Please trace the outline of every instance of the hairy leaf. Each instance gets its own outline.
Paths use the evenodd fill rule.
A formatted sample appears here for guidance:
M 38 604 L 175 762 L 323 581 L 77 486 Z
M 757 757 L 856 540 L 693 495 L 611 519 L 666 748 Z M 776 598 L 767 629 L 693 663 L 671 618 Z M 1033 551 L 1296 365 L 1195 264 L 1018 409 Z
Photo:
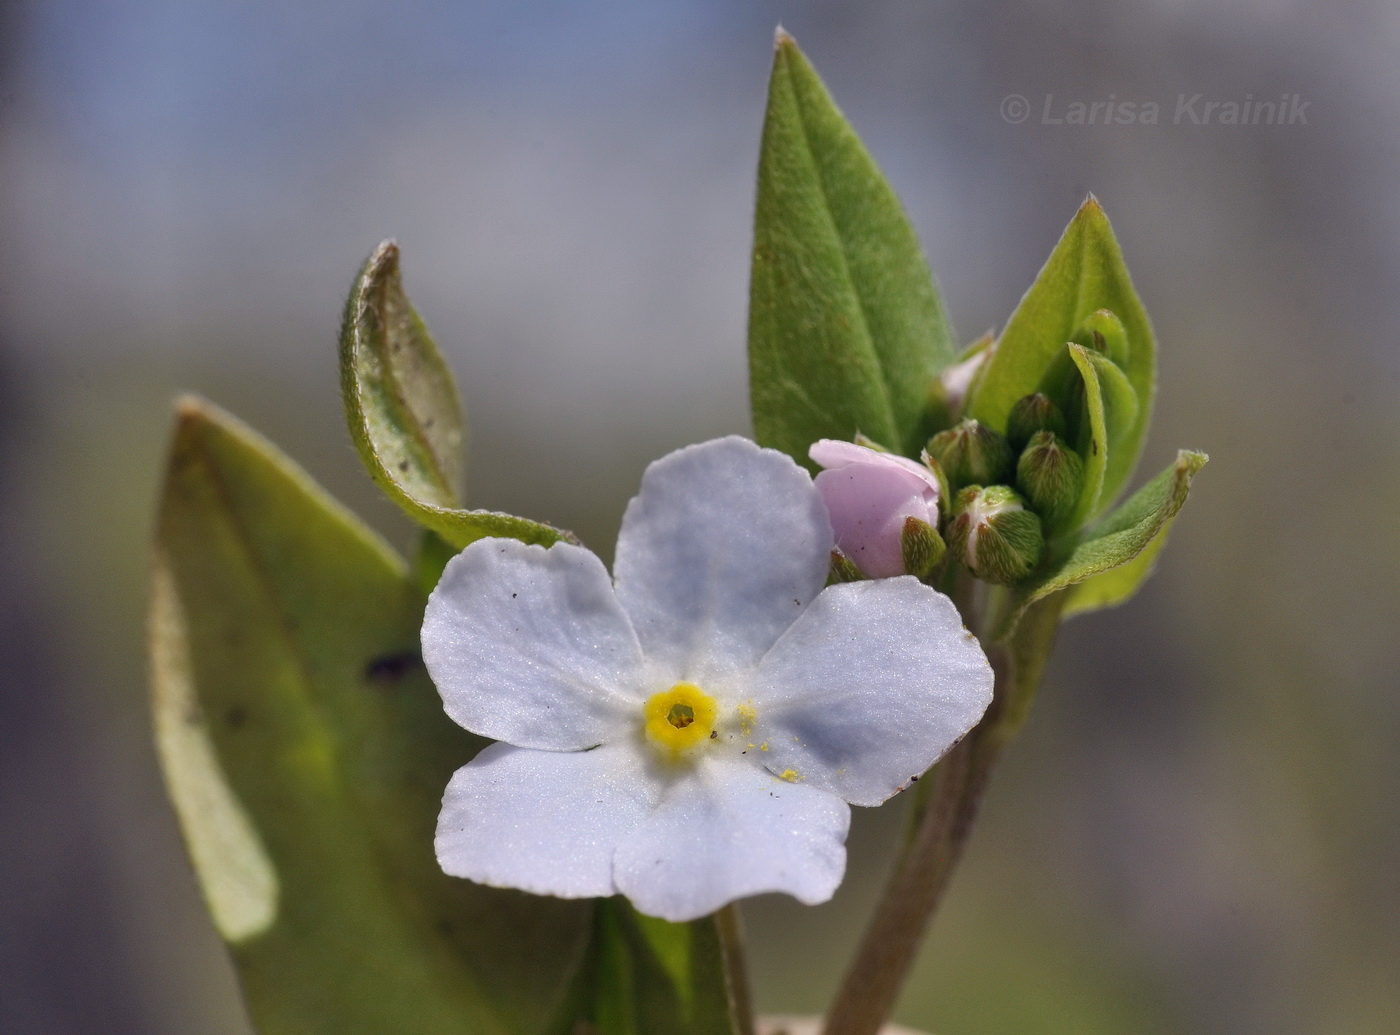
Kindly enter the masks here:
M 1011 632 L 1028 606 L 1053 594 L 1129 564 L 1148 550 L 1159 550 L 1170 524 L 1186 501 L 1193 478 L 1208 459 L 1204 453 L 1181 451 L 1175 463 L 1153 479 L 1090 530 L 1068 555 L 1028 582 L 1013 588 L 990 639 L 1001 640 Z
M 776 44 L 759 164 L 749 316 L 750 389 L 756 437 L 761 444 L 779 448 L 810 468 L 807 447 L 819 438 L 851 439 L 858 431 L 913 456 L 932 432 L 932 392 L 937 374 L 955 353 L 943 309 L 914 233 L 895 194 L 793 40 L 780 31 Z
M 547 546 L 569 535 L 549 526 L 499 512 L 461 509 L 465 427 L 457 391 L 448 368 L 426 328 L 402 289 L 397 245 L 387 240 L 376 249 L 355 279 L 346 307 L 339 346 L 342 392 L 351 436 L 370 474 L 390 498 L 418 523 L 434 531 L 457 550 L 484 536 L 508 537 Z

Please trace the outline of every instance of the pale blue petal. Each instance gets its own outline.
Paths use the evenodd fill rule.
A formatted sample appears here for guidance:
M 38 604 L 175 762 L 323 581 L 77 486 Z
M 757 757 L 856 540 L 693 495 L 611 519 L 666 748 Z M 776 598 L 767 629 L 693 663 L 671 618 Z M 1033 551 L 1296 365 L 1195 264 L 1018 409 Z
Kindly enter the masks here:
M 965 629 L 957 609 L 948 598 L 908 576 L 892 579 L 842 584 L 827 588 L 763 659 L 750 685 L 753 716 L 750 739 L 759 746 L 764 763 L 777 772 L 791 770 L 804 782 L 833 792 L 855 805 L 878 805 L 919 776 L 977 723 L 992 699 L 993 672 L 976 638 Z
M 646 694 L 640 645 L 601 562 L 588 550 L 561 542 L 548 549 L 508 539 L 490 538 L 476 541 L 449 562 L 428 603 L 422 633 L 423 657 L 450 717 L 477 734 L 525 747 L 572 751 L 596 745 L 633 728 Z
M 580 752 L 547 752 L 496 744 L 484 749 L 474 760 L 455 773 L 446 791 L 434 843 L 439 863 L 446 873 L 490 885 L 570 898 L 614 895 L 613 862 L 618 845 L 635 831 L 660 797 L 661 785 L 647 778 L 639 744 L 631 740 Z
M 782 781 L 753 764 L 715 755 L 699 761 L 693 773 L 671 784 L 657 810 L 623 839 L 615 858 L 616 887 L 643 913 L 676 922 L 699 918 L 736 899 L 766 892 L 785 892 L 810 905 L 828 900 L 840 882 L 845 869 L 845 839 L 849 824 L 849 807 L 835 796 L 811 786 Z
M 681 449 L 649 465 L 640 492 L 627 507 L 617 548 L 615 570 L 616 591 L 638 634 L 648 660 L 665 680 L 687 680 L 701 685 L 753 667 L 814 598 L 826 581 L 833 538 L 825 507 L 807 472 L 785 455 L 735 436 Z

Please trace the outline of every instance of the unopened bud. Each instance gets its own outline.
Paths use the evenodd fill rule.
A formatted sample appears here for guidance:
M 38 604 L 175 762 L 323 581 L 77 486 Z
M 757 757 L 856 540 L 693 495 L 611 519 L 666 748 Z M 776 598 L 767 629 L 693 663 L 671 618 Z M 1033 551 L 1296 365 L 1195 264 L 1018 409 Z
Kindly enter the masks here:
M 987 487 L 969 486 L 958 494 L 955 515 L 949 526 L 948 547 L 973 575 L 987 582 L 1010 584 L 1023 580 L 1037 565 L 1044 546 L 1040 520 L 1035 513 L 1025 508 L 1023 499 L 1012 489 L 1002 484 Z
M 946 544 L 935 527 L 913 516 L 905 518 L 902 531 L 901 542 L 905 572 L 921 579 L 927 579 L 944 558 L 946 551 Z
M 1099 309 L 1087 317 L 1073 335 L 1072 340 L 1105 356 L 1120 366 L 1126 362 L 1129 350 L 1129 343 L 1125 327 L 1119 318 L 1109 309 Z
M 974 419 L 966 418 L 952 428 L 938 433 L 929 440 L 927 451 L 942 469 L 953 488 L 974 484 L 981 485 L 1004 482 L 1010 479 L 1015 458 L 1005 437 Z
M 1031 506 L 1049 527 L 1057 525 L 1072 514 L 1079 499 L 1083 477 L 1083 460 L 1061 440 L 1049 431 L 1039 431 L 1032 437 L 1017 464 L 1017 484 Z
M 1036 432 L 1048 431 L 1062 438 L 1066 436 L 1066 423 L 1062 411 L 1047 395 L 1038 392 L 1023 397 L 1014 404 L 1008 419 L 1006 438 L 1013 449 L 1022 450 Z

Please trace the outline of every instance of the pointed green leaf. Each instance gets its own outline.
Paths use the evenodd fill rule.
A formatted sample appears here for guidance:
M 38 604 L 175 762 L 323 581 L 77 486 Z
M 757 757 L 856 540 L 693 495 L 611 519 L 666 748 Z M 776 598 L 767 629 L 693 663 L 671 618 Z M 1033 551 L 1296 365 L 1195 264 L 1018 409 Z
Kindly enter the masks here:
M 776 43 L 759 163 L 749 317 L 750 388 L 756 438 L 810 466 L 807 448 L 820 437 L 850 439 L 859 431 L 912 456 L 931 433 L 930 395 L 937 373 L 953 359 L 954 349 L 941 304 L 916 237 L 895 194 L 793 40 L 781 31 Z
M 1125 564 L 1089 578 L 1070 587 L 1066 594 L 1063 616 L 1067 617 L 1121 604 L 1133 596 L 1154 570 L 1157 557 L 1166 542 L 1173 520 L 1166 521 L 1157 534 L 1139 554 Z
M 1110 359 L 1080 345 L 1071 343 L 1066 348 L 1083 381 L 1087 423 L 1079 429 L 1079 440 L 1075 444 L 1085 463 L 1080 502 L 1073 515 L 1064 525 L 1069 529 L 1077 529 L 1094 516 L 1117 490 L 1107 485 L 1106 479 L 1116 448 L 1136 420 L 1139 409 L 1135 392 L 1122 371 Z
M 600 901 L 595 939 L 596 976 L 591 1020 L 599 1035 L 734 1035 L 738 1032 L 716 917 L 678 924 L 638 914 L 623 898 Z
M 570 535 L 546 525 L 498 512 L 461 510 L 465 428 L 457 391 L 448 368 L 426 328 L 402 289 L 397 245 L 387 240 L 376 249 L 355 279 L 346 307 L 339 346 L 342 392 L 351 436 L 370 474 L 390 498 L 418 523 L 436 532 L 457 550 L 484 536 L 510 537 L 546 546 Z
M 1155 385 L 1155 344 L 1149 321 L 1133 287 L 1111 227 L 1098 201 L 1091 196 L 1072 220 L 1042 270 L 1013 313 L 968 403 L 970 415 L 997 428 L 1004 428 L 1013 405 L 1020 398 L 1036 391 L 1082 323 L 1099 309 L 1109 309 L 1123 322 L 1128 350 L 1122 368 L 1137 400 L 1137 416 L 1111 442 L 1100 501 L 1106 506 L 1123 490 L 1135 466 L 1148 426 Z
M 150 624 L 155 727 L 167 784 L 216 925 L 231 947 L 254 1022 L 265 1035 L 524 1035 L 553 1026 L 583 957 L 591 907 L 478 886 L 440 873 L 431 843 L 443 787 L 480 744 L 448 720 L 421 664 L 417 637 L 425 599 L 401 560 L 270 446 L 237 421 L 199 400 L 181 403 L 159 517 Z
M 342 338 L 341 375 L 352 437 L 372 475 L 391 493 L 396 491 L 421 502 L 447 508 L 461 505 L 466 431 L 459 397 L 450 371 L 424 323 L 402 290 L 398 247 L 392 240 L 380 243 L 358 275 L 347 305 Z
M 1148 483 L 1090 530 L 1068 555 L 1031 580 L 1013 589 L 990 638 L 998 642 L 1011 633 L 1028 606 L 1057 592 L 1130 564 L 1149 549 L 1155 554 L 1172 521 L 1186 501 L 1193 478 L 1208 459 L 1204 453 L 1181 451 L 1175 463 Z M 1121 599 L 1125 599 L 1138 582 L 1133 582 Z

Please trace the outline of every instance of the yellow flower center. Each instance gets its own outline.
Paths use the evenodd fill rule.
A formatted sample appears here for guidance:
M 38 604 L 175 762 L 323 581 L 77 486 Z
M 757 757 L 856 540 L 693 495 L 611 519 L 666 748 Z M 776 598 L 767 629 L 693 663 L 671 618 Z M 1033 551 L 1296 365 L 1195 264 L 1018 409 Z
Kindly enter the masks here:
M 717 709 L 715 701 L 699 687 L 690 683 L 677 683 L 668 690 L 652 695 L 644 705 L 645 729 L 647 738 L 674 758 L 711 738 L 714 732 Z

